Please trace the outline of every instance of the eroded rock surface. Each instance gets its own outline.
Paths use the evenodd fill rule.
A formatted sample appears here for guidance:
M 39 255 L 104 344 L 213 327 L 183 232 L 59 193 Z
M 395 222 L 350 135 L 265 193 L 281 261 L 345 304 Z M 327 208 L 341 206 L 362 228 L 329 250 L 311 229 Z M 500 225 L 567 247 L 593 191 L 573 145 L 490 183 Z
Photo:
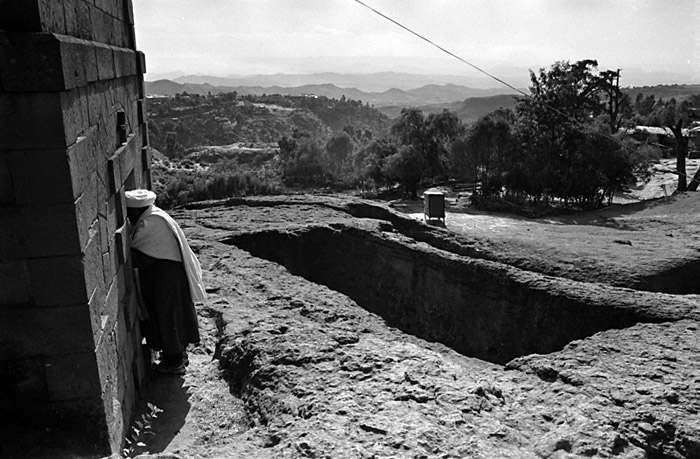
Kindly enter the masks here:
M 182 457 L 272 457 L 361 458 L 382 457 L 433 458 L 563 458 L 567 457 L 672 458 L 700 457 L 700 374 L 696 360 L 700 349 L 697 297 L 634 291 L 600 283 L 590 284 L 529 272 L 485 257 L 465 259 L 467 252 L 447 249 L 470 244 L 443 231 L 423 228 L 382 207 L 361 202 L 316 198 L 280 198 L 264 200 L 238 200 L 233 205 L 186 210 L 177 216 L 201 259 L 210 296 L 208 308 L 221 314 L 221 337 L 216 356 L 233 393 L 242 400 L 249 428 L 234 437 L 222 435 L 214 444 L 198 439 L 176 453 Z M 503 366 L 460 354 L 443 344 L 426 341 L 388 325 L 382 317 L 359 306 L 352 298 L 294 274 L 278 263 L 257 258 L 233 245 L 236 238 L 264 231 L 292 239 L 311 227 L 340 232 L 356 231 L 375 243 L 410 249 L 417 264 L 422 256 L 475 264 L 489 276 L 501 276 L 503 285 L 517 285 L 548 298 L 565 298 L 588 315 L 587 305 L 602 315 L 598 328 L 584 330 L 578 339 L 549 353 L 524 355 Z M 611 311 L 624 311 L 625 322 L 611 323 L 605 315 Z M 357 250 L 349 243 L 336 248 L 350 258 Z M 538 330 L 545 342 L 547 329 Z

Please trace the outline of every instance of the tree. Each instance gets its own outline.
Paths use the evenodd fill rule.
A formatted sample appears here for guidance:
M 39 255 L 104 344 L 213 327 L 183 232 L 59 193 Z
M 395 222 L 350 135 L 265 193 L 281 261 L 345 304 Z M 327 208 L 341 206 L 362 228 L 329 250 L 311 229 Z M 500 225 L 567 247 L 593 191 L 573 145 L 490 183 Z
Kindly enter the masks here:
M 426 178 L 433 178 L 445 175 L 450 167 L 450 151 L 452 142 L 464 132 L 464 127 L 456 115 L 446 110 L 436 114 L 430 114 L 426 118 L 421 110 L 413 108 L 404 108 L 396 122 L 392 126 L 391 131 L 399 145 L 412 146 L 423 159 L 421 163 L 425 169 L 421 175 Z
M 414 145 L 403 145 L 399 148 L 398 152 L 387 158 L 385 169 L 385 173 L 390 179 L 395 180 L 402 184 L 405 188 L 405 192 L 412 199 L 417 199 L 417 189 L 426 168 L 426 163 L 424 157 Z
M 343 165 L 354 149 L 354 143 L 348 132 L 341 132 L 330 137 L 326 144 L 326 150 L 330 171 L 334 176 L 339 177 Z
M 395 145 L 387 140 L 383 139 L 378 139 L 371 142 L 356 152 L 353 157 L 353 168 L 356 177 L 364 190 L 366 183 L 371 182 L 378 187 L 386 184 L 387 177 L 385 172 L 386 160 L 389 157 L 397 153 L 397 149 Z
M 514 141 L 511 131 L 511 127 L 506 119 L 488 115 L 479 119 L 470 129 L 466 139 L 466 150 L 471 159 L 470 163 L 473 168 L 473 182 L 481 182 L 481 193 L 486 196 L 500 192 L 502 185 L 502 175 L 506 168 L 506 161 L 514 146 Z
M 605 196 L 610 196 L 616 186 L 629 178 L 628 159 L 633 161 L 634 157 L 623 152 L 618 141 L 611 138 L 610 131 L 618 125 L 624 109 L 624 97 L 619 94 L 619 71 L 608 71 L 598 75 L 596 60 L 585 60 L 570 64 L 566 62 L 557 62 L 548 70 L 541 69 L 538 76 L 531 72 L 531 97 L 519 99 L 516 106 L 518 121 L 516 125 L 521 150 L 504 175 L 505 185 L 538 199 L 560 198 L 565 204 L 576 203 L 581 206 L 599 205 Z M 600 115 L 607 115 L 609 119 L 602 123 L 605 118 Z
M 666 101 L 661 99 L 657 102 L 652 111 L 648 116 L 649 124 L 654 125 L 667 127 L 673 133 L 674 139 L 674 148 L 676 159 L 676 171 L 678 175 L 678 182 L 677 191 L 682 192 L 688 190 L 688 184 L 686 172 L 686 158 L 688 155 L 689 137 L 685 136 L 683 127 L 692 123 L 692 109 L 695 104 L 700 104 L 700 96 L 695 95 L 678 103 L 674 97 Z M 697 182 L 694 177 L 691 183 L 691 192 L 697 189 Z
M 322 183 L 324 176 L 324 171 L 322 165 L 323 149 L 318 141 L 305 133 L 295 132 L 292 138 L 283 137 L 278 143 L 279 147 L 280 170 L 284 181 L 288 184 L 293 184 L 310 185 Z
M 601 87 L 602 91 L 606 98 L 606 112 L 610 128 L 612 134 L 616 133 L 620 128 L 622 121 L 625 116 L 629 117 L 631 111 L 628 94 L 621 91 L 619 83 L 620 79 L 620 69 L 615 71 L 609 70 L 601 72 L 599 79 L 599 83 Z

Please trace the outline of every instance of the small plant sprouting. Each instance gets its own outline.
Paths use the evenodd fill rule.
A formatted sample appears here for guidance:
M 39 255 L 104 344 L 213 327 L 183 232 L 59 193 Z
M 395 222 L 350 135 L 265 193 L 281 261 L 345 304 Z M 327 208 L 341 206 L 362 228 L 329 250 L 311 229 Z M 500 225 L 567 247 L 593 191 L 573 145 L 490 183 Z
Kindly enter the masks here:
M 164 411 L 155 405 L 149 402 L 147 406 L 148 411 L 135 420 L 131 428 L 129 433 L 125 439 L 125 446 L 122 450 L 122 457 L 127 458 L 131 458 L 141 453 L 146 446 L 146 441 L 156 434 L 152 431 L 153 420 L 157 418 L 159 413 Z

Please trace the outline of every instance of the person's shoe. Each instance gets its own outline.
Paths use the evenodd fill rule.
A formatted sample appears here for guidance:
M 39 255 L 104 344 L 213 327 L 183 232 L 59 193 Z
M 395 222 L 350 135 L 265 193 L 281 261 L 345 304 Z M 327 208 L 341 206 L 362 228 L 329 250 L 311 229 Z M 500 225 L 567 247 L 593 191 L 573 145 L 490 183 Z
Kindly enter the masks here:
M 186 367 L 184 362 L 176 362 L 170 363 L 162 361 L 152 367 L 156 371 L 160 373 L 167 374 L 184 375 L 186 372 Z

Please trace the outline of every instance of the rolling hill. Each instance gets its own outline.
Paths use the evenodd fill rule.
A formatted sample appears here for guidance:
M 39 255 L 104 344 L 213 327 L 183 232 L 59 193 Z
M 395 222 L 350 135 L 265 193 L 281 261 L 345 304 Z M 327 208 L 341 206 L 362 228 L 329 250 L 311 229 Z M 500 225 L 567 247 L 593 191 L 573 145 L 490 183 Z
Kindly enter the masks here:
M 311 94 L 340 100 L 344 95 L 347 99 L 358 100 L 376 107 L 397 106 L 422 106 L 436 104 L 442 104 L 460 101 L 472 97 L 484 97 L 513 92 L 508 89 L 477 89 L 451 84 L 438 85 L 432 84 L 409 90 L 394 88 L 381 92 L 367 92 L 352 88 L 342 88 L 330 83 L 320 84 L 310 84 L 293 87 L 271 86 L 215 86 L 208 83 L 180 83 L 170 80 L 160 80 L 153 82 L 146 82 L 146 91 L 149 96 L 173 96 L 178 93 L 184 93 L 205 95 L 210 94 L 214 95 L 227 92 L 236 92 L 240 95 L 262 94 L 303 95 Z

